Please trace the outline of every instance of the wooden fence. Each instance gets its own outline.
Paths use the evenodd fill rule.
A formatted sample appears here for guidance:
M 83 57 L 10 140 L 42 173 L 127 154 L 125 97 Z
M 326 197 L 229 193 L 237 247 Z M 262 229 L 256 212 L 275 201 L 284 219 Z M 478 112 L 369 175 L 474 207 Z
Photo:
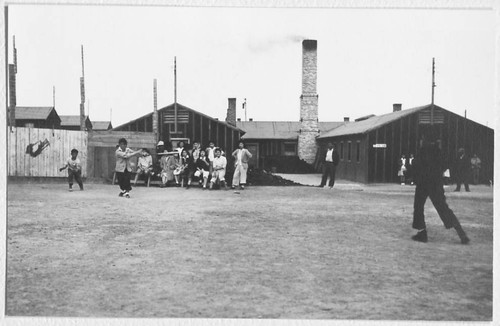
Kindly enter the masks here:
M 59 169 L 71 155 L 70 153 L 73 148 L 77 149 L 79 152 L 78 156 L 82 164 L 82 176 L 87 177 L 87 152 L 88 134 L 84 131 L 74 131 L 54 129 L 42 129 L 34 128 L 12 127 L 12 130 L 8 128 L 8 176 L 35 177 L 62 177 L 68 174 L 66 171 L 60 172 Z

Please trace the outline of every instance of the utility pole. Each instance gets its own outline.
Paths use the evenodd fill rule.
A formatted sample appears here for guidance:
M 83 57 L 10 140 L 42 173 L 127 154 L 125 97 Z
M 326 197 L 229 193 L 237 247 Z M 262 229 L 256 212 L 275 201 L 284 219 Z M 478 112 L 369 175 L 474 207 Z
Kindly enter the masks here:
M 174 55 L 174 133 L 177 134 L 178 130 L 178 120 L 177 101 L 177 77 L 176 62 L 176 58 Z
M 243 108 L 245 111 L 245 121 L 247 121 L 247 105 L 246 98 L 244 98 L 244 103 L 242 104 Z
M 157 79 L 153 79 L 153 104 L 154 108 L 153 115 L 153 124 L 152 128 L 155 138 L 155 142 L 157 143 L 159 139 L 158 117 L 157 104 Z
M 84 131 L 85 129 L 85 109 L 84 105 L 85 101 L 85 96 L 84 75 L 84 56 L 83 45 L 81 45 L 81 50 L 82 70 L 82 77 L 80 77 L 81 98 L 80 109 L 80 130 Z
M 434 123 L 434 88 L 436 87 L 435 80 L 435 58 L 433 58 L 432 61 L 432 86 L 431 105 L 431 125 L 435 124 Z

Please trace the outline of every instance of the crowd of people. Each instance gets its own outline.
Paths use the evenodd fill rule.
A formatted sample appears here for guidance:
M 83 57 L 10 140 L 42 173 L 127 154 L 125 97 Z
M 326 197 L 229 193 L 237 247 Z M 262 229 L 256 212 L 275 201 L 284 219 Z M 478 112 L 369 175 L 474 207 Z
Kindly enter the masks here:
M 151 153 L 145 148 L 135 151 L 128 148 L 126 139 L 121 138 L 116 153 L 116 173 L 121 192 L 119 196 L 130 197 L 130 174 L 134 169 L 131 157 L 138 156 L 134 182 L 134 186 L 140 177 L 147 179 L 153 177 L 159 178 L 161 188 L 173 186 L 189 188 L 197 182 L 203 190 L 216 188 L 229 189 L 226 180 L 226 174 L 228 161 L 223 150 L 210 141 L 208 147 L 203 149 L 200 142 L 195 141 L 191 149 L 187 149 L 184 142 L 180 141 L 176 148 L 168 150 L 162 140 L 157 143 L 156 154 L 158 158 L 154 163 Z M 243 141 L 239 141 L 237 149 L 233 151 L 231 155 L 234 160 L 234 170 L 231 187 L 238 193 L 245 188 L 248 168 L 248 162 L 252 155 L 246 148 Z

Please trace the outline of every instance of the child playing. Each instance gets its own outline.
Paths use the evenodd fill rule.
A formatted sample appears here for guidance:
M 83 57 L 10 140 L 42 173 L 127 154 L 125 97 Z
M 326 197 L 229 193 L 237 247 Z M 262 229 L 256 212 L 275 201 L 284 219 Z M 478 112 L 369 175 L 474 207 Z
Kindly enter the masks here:
M 78 150 L 76 149 L 72 149 L 71 152 L 71 156 L 66 162 L 65 166 L 59 169 L 59 171 L 61 171 L 67 168 L 68 168 L 68 172 L 69 192 L 73 191 L 72 187 L 73 185 L 73 178 L 75 179 L 79 186 L 81 191 L 83 191 L 84 190 L 81 175 L 81 164 L 80 159 L 77 158 L 78 154 Z
M 116 174 L 121 191 L 119 194 L 120 197 L 130 198 L 129 192 L 131 191 L 130 178 L 130 173 L 132 170 L 132 163 L 130 160 L 133 156 L 137 156 L 142 153 L 142 149 L 135 151 L 127 147 L 127 141 L 124 137 L 119 140 L 119 146 L 115 153 L 116 160 L 116 164 L 115 168 Z
M 147 149 L 143 148 L 142 150 L 142 154 L 143 155 L 139 156 L 137 169 L 136 170 L 136 174 L 134 182 L 134 187 L 137 183 L 137 181 L 140 175 L 144 174 L 147 182 L 147 178 L 153 174 L 153 166 L 152 157 Z
M 210 189 L 213 189 L 213 185 L 218 181 L 220 181 L 221 187 L 223 186 L 227 191 L 227 186 L 225 183 L 225 176 L 227 161 L 225 157 L 221 156 L 221 152 L 220 148 L 216 148 L 214 151 L 213 169 L 212 176 L 210 184 Z

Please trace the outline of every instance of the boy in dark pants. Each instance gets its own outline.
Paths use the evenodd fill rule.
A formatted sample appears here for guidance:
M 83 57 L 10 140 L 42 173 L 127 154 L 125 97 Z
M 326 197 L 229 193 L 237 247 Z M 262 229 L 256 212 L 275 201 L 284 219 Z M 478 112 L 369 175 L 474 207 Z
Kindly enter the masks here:
M 132 170 L 132 166 L 130 160 L 133 156 L 137 156 L 142 153 L 142 149 L 134 151 L 127 147 L 127 141 L 124 137 L 119 140 L 119 146 L 115 152 L 116 162 L 115 170 L 118 181 L 121 191 L 118 196 L 122 197 L 125 196 L 126 198 L 130 198 L 129 192 L 131 191 L 130 174 Z
M 427 140 L 424 138 L 419 152 L 413 162 L 414 174 L 414 179 L 416 186 L 414 201 L 413 228 L 418 230 L 418 233 L 412 237 L 413 240 L 421 242 L 427 242 L 427 237 L 426 226 L 424 216 L 424 207 L 427 197 L 430 198 L 446 228 L 448 229 L 454 227 L 461 240 L 462 245 L 470 242 L 453 211 L 448 207 L 444 193 L 442 177 L 445 168 L 439 147 L 435 140 Z
M 59 169 L 59 171 L 61 171 L 67 168 L 68 168 L 68 175 L 69 191 L 73 191 L 72 187 L 73 183 L 73 179 L 75 179 L 78 184 L 80 188 L 80 190 L 84 190 L 83 188 L 83 184 L 81 176 L 81 163 L 79 159 L 77 158 L 78 154 L 78 150 L 76 149 L 72 149 L 71 152 L 71 156 L 66 162 L 65 166 Z

